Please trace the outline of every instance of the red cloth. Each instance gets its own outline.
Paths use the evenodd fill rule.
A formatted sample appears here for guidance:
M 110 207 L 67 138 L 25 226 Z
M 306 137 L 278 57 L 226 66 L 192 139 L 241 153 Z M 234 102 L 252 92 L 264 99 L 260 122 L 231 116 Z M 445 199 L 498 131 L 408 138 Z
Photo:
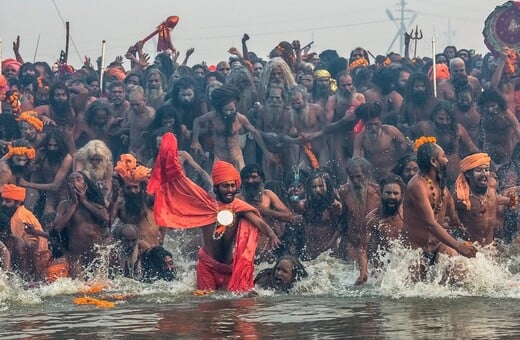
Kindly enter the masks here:
M 208 290 L 227 289 L 232 273 L 232 265 L 219 262 L 207 254 L 203 248 L 200 248 L 198 253 L 197 274 L 197 289 L 204 290 Z
M 220 204 L 204 190 L 187 178 L 184 174 L 178 160 L 178 147 L 176 138 L 172 133 L 168 133 L 163 136 L 157 158 L 147 189 L 149 194 L 155 194 L 154 212 L 157 225 L 175 228 L 192 228 L 208 226 L 212 227 L 216 222 L 216 215 L 221 208 L 230 209 L 236 214 L 241 212 L 252 211 L 259 215 L 257 210 L 245 202 L 236 199 L 229 205 Z M 229 291 L 246 291 L 253 288 L 254 257 L 257 243 L 258 229 L 246 219 L 240 217 L 238 224 L 232 268 L 232 275 L 228 287 Z

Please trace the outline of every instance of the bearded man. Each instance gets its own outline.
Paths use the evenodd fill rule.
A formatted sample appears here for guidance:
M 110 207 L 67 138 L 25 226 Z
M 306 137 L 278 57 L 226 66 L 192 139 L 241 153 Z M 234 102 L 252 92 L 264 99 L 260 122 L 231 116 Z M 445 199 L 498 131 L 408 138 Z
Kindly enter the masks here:
M 69 153 L 73 153 L 75 150 L 74 131 L 76 123 L 76 113 L 75 113 L 71 103 L 71 97 L 69 89 L 65 83 L 58 82 L 51 87 L 49 96 L 50 104 L 38 106 L 33 110 L 38 113 L 45 124 L 54 126 L 63 133 Z
M 383 112 L 382 116 L 384 121 L 397 122 L 400 116 L 403 98 L 396 90 L 398 79 L 397 71 L 390 68 L 382 68 L 374 72 L 372 79 L 374 86 L 365 91 L 364 94 L 367 103 L 378 103 L 382 104 L 382 110 Z
M 75 144 L 78 148 L 82 147 L 89 141 L 95 139 L 103 141 L 105 143 L 109 142 L 111 133 L 110 130 L 116 122 L 116 120 L 108 104 L 101 100 L 97 100 L 90 104 L 84 115 L 84 119 L 77 122 L 74 134 Z
M 35 236 L 27 231 L 27 226 L 31 226 L 36 231 L 42 232 L 43 228 L 37 218 L 28 210 L 24 206 L 26 189 L 12 184 L 5 184 L 1 193 L 2 201 L 1 212 L 11 219 L 11 231 L 13 235 L 23 240 L 27 247 L 28 253 L 26 273 L 27 277 L 38 281 L 43 279 L 47 268 L 50 262 L 51 255 L 47 243 L 47 239 Z
M 465 64 L 464 60 L 458 57 L 456 57 L 449 60 L 449 67 L 450 79 L 447 79 L 441 82 L 438 87 L 438 99 L 445 100 L 456 101 L 455 90 L 455 86 L 457 83 L 464 82 L 469 84 L 473 91 L 473 98 L 478 100 L 482 91 L 482 87 L 478 79 L 472 76 L 467 75 L 466 70 Z
M 431 117 L 432 110 L 437 101 L 433 96 L 431 87 L 431 83 L 427 77 L 427 76 L 421 73 L 416 73 L 411 75 L 406 84 L 403 102 L 403 111 L 400 119 L 400 123 L 410 127 L 422 121 L 427 120 Z
M 219 161 L 215 163 L 212 174 L 215 198 L 186 178 L 178 161 L 178 146 L 175 136 L 170 132 L 163 136 L 159 152 L 147 190 L 149 194 L 155 194 L 154 213 L 159 224 L 176 228 L 187 228 L 202 227 L 203 245 L 200 249 L 197 267 L 197 288 L 203 290 L 227 289 L 231 291 L 243 292 L 253 288 L 254 256 L 258 230 L 270 237 L 272 247 L 280 245 L 280 241 L 272 229 L 261 218 L 256 210 L 246 203 L 235 198 L 240 182 L 239 172 L 230 163 Z
M 391 171 L 397 164 L 398 159 L 408 152 L 410 148 L 406 139 L 400 131 L 395 127 L 390 125 L 382 124 L 381 118 L 382 114 L 382 107 L 376 103 L 366 103 L 359 106 L 355 111 L 356 115 L 363 123 L 366 130 L 356 136 L 354 142 L 354 146 L 353 157 L 364 157 L 371 163 L 374 168 L 374 178 L 378 180 L 391 173 Z
M 69 271 L 72 278 L 76 278 L 80 275 L 81 271 L 88 268 L 98 256 L 96 246 L 104 243 L 107 239 L 109 232 L 109 215 L 107 210 L 104 205 L 104 201 L 101 193 L 94 183 L 87 178 L 84 174 L 78 172 L 74 172 L 68 176 L 67 185 L 69 198 L 60 202 L 57 209 L 54 225 L 51 231 L 60 234 L 66 229 L 68 234 L 68 242 L 66 255 L 69 266 Z
M 468 257 L 475 257 L 477 250 L 473 247 L 457 241 L 449 233 L 443 225 L 448 215 L 452 226 L 459 226 L 460 222 L 456 214 L 453 200 L 447 188 L 445 176 L 448 160 L 442 148 L 433 142 L 435 138 L 424 137 L 416 142 L 417 150 L 417 163 L 419 167 L 419 173 L 411 179 L 407 186 L 403 206 L 403 236 L 405 240 L 411 247 L 422 249 L 423 253 L 422 263 L 412 273 L 414 281 L 424 277 L 427 266 L 435 265 L 440 254 L 446 254 L 450 256 L 461 255 Z
M 33 211 L 39 198 L 43 195 L 45 198 L 45 204 L 43 214 L 53 213 L 61 199 L 65 198 L 66 190 L 65 180 L 71 170 L 73 161 L 71 156 L 68 152 L 65 140 L 62 133 L 57 130 L 51 130 L 44 138 L 41 145 L 36 154 L 33 170 L 30 181 L 21 178 L 18 184 L 31 190 L 28 191 L 28 198 L 25 204 L 29 210 Z
M 331 89 L 331 75 L 327 70 L 323 69 L 319 69 L 314 72 L 313 77 L 313 84 L 311 94 L 312 99 L 311 102 L 320 105 L 325 111 L 325 109 L 330 97 L 335 93 Z
M 148 180 L 152 169 L 137 164 L 137 160 L 131 154 L 122 154 L 114 170 L 118 176 L 120 185 L 122 189 L 119 193 L 117 200 L 111 209 L 111 221 L 114 222 L 118 218 L 123 224 L 134 224 L 138 226 L 139 234 L 140 254 L 152 247 L 162 245 L 164 240 L 165 233 L 165 229 L 156 224 L 152 207 L 153 204 L 146 193 L 146 183 Z
M 302 213 L 305 238 L 305 248 L 304 257 L 309 260 L 315 259 L 322 253 L 328 250 L 337 251 L 338 241 L 342 231 L 346 228 L 342 215 L 343 211 L 343 206 L 336 194 L 332 186 L 329 175 L 324 173 L 316 173 L 309 176 L 306 182 L 305 191 L 307 197 L 302 203 L 304 208 Z
M 215 161 L 220 160 L 225 160 L 231 163 L 238 169 L 242 169 L 245 165 L 242 151 L 240 147 L 239 133 L 244 129 L 252 134 L 267 159 L 272 160 L 274 156 L 268 151 L 260 134 L 243 114 L 238 112 L 237 105 L 240 99 L 239 91 L 234 88 L 228 86 L 224 86 L 213 91 L 211 100 L 215 110 L 207 113 L 200 117 L 196 118 L 193 124 L 192 150 L 204 155 L 199 140 L 201 125 L 209 124 L 211 127 L 210 132 L 214 145 L 214 155 Z
M 266 66 L 261 75 L 258 87 L 257 89 L 259 93 L 259 98 L 265 98 L 270 86 L 273 85 L 281 86 L 286 94 L 292 87 L 296 86 L 296 82 L 294 78 L 293 74 L 289 66 L 281 57 L 276 57 L 269 60 Z
M 165 81 L 164 76 L 161 71 L 157 68 L 151 68 L 148 72 L 145 79 L 145 93 L 146 105 L 152 107 L 156 110 L 163 104 L 165 96 Z
M 180 128 L 180 134 L 178 134 L 180 148 L 183 150 L 188 150 L 192 139 L 192 132 L 194 124 L 194 120 L 207 112 L 207 107 L 197 90 L 196 82 L 190 77 L 182 77 L 174 83 L 170 93 L 170 100 L 164 104 L 171 104 L 172 110 L 175 114 L 175 122 Z
M 481 125 L 481 114 L 478 112 L 471 87 L 466 83 L 455 87 L 455 91 L 456 101 L 454 107 L 457 122 L 465 128 L 475 145 L 480 145 L 482 140 Z
M 20 139 L 12 142 L 8 147 L 8 152 L 4 155 L 0 161 L 0 193 L 4 184 L 15 184 L 19 183 L 21 179 L 29 180 L 32 172 L 30 163 L 35 157 L 36 153 L 34 148 L 26 140 Z
M 349 181 L 339 187 L 338 195 L 344 208 L 344 219 L 349 222 L 347 230 L 343 233 L 339 247 L 339 255 L 346 260 L 353 260 L 357 259 L 361 242 L 361 232 L 365 225 L 365 217 L 373 210 L 377 208 L 381 201 L 380 187 L 372 181 L 370 168 L 370 164 L 366 159 L 357 157 L 352 159 L 347 162 L 346 170 Z
M 265 175 L 261 167 L 256 164 L 247 164 L 240 172 L 240 176 L 242 183 L 241 193 L 236 196 L 240 199 L 242 199 L 253 206 L 258 209 L 262 217 L 273 229 L 280 238 L 284 231 L 284 224 L 290 222 L 296 223 L 301 222 L 301 216 L 294 215 L 289 209 L 273 191 L 264 188 Z M 273 255 L 272 252 L 266 250 L 269 241 L 267 237 L 260 236 L 257 248 L 257 260 L 262 261 L 267 260 Z
M 44 127 L 43 121 L 40 119 L 35 111 L 24 111 L 18 118 L 20 125 L 20 129 L 23 139 L 27 140 L 32 146 L 35 150 L 39 145 L 43 139 L 44 135 L 42 132 Z
M 373 210 L 366 216 L 364 225 L 361 230 L 361 239 L 358 256 L 358 262 L 360 270 L 360 274 L 355 284 L 361 284 L 366 282 L 368 277 L 368 259 L 370 258 L 378 264 L 380 250 L 388 251 L 391 241 L 399 239 L 401 235 L 401 231 L 403 227 L 402 204 L 404 198 L 405 184 L 399 176 L 393 174 L 383 178 L 380 182 L 381 192 L 381 203 L 379 207 Z
M 75 155 L 74 171 L 82 172 L 99 187 L 107 204 L 112 192 L 113 162 L 111 152 L 103 141 L 99 140 L 92 140 L 86 144 L 83 148 L 79 149 Z
M 517 202 L 513 198 L 498 195 L 496 191 L 496 182 L 490 175 L 491 158 L 485 153 L 477 153 L 465 157 L 460 163 L 460 172 L 455 185 L 457 202 L 456 207 L 461 221 L 465 227 L 467 239 L 472 242 L 477 242 L 482 246 L 490 245 L 493 241 L 500 228 L 499 222 L 497 219 L 497 208 L 498 204 L 512 206 Z

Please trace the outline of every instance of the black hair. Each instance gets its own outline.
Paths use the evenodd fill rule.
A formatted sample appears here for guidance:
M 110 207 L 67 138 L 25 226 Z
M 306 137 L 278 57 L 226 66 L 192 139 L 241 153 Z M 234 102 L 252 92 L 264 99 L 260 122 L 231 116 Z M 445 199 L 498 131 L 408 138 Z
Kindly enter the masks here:
M 141 262 L 143 270 L 143 278 L 146 282 L 150 282 L 159 279 L 167 279 L 163 274 L 164 270 L 165 257 L 169 256 L 173 258 L 172 254 L 161 246 L 156 246 L 146 250 L 143 254 Z M 173 279 L 171 280 L 175 279 L 175 274 L 169 278 Z
M 256 172 L 262 179 L 262 181 L 265 181 L 265 175 L 263 170 L 262 167 L 257 164 L 251 163 L 251 164 L 244 165 L 246 166 L 240 171 L 240 177 L 242 182 L 244 182 L 251 174 Z
M 405 190 L 406 186 L 403 180 L 400 176 L 393 174 L 389 174 L 381 179 L 379 184 L 382 191 L 384 187 L 384 186 L 388 184 L 395 184 L 399 185 L 402 194 L 404 195 Z
M 375 102 L 377 103 L 364 103 L 357 107 L 355 111 L 356 117 L 361 120 L 365 122 L 374 118 L 380 118 L 382 115 L 382 107 L 379 103 Z
M 479 99 L 478 104 L 482 108 L 486 103 L 493 102 L 497 103 L 499 108 L 502 112 L 507 110 L 507 106 L 506 102 L 502 96 L 496 89 L 491 88 L 482 92 Z
M 216 89 L 212 91 L 211 101 L 213 106 L 216 110 L 221 112 L 224 106 L 233 101 L 239 102 L 240 98 L 240 92 L 236 88 L 226 85 Z
M 108 118 L 113 115 L 113 113 L 109 105 L 105 102 L 101 100 L 96 100 L 91 104 L 90 104 L 85 113 L 84 118 L 84 119 L 88 126 L 92 126 L 94 123 L 94 118 L 97 111 L 101 110 L 106 112 Z
M 430 169 L 432 165 L 431 161 L 436 158 L 436 154 L 438 149 L 438 145 L 431 143 L 425 143 L 420 146 L 417 152 L 417 162 L 419 169 L 422 173 L 427 173 Z
M 407 154 L 399 159 L 396 165 L 392 170 L 392 173 L 401 177 L 402 178 L 403 173 L 406 166 L 409 162 L 414 161 L 412 162 L 417 162 L 417 158 L 416 158 L 415 154 Z

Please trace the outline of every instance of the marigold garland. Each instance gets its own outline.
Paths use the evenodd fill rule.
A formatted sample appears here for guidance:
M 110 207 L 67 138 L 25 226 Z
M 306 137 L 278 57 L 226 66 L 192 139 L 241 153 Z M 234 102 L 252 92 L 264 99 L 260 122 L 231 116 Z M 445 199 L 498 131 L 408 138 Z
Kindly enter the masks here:
M 38 115 L 36 111 L 24 111 L 17 119 L 17 120 L 22 121 L 24 121 L 35 128 L 36 130 L 40 132 L 43 130 L 43 125 L 44 127 L 43 121 L 39 119 L 37 115 Z
M 124 154 L 120 156 L 120 161 L 118 161 L 114 170 L 119 174 L 125 183 L 138 184 L 144 181 L 148 180 L 151 174 L 151 169 L 137 164 L 136 158 L 129 154 Z
M 12 94 L 8 97 L 8 101 L 10 104 L 11 105 L 13 114 L 19 114 L 20 112 L 20 105 L 18 95 L 14 94 Z
M 311 163 L 311 167 L 314 169 L 318 169 L 319 167 L 319 162 L 317 158 L 313 152 L 312 151 L 312 145 L 309 143 L 308 143 L 304 145 L 304 151 Z
M 85 297 L 76 298 L 73 300 L 74 304 L 81 305 L 95 305 L 96 307 L 109 308 L 113 308 L 115 307 L 115 303 L 110 301 L 92 298 L 87 296 L 83 296 Z
M 422 146 L 423 144 L 432 143 L 437 143 L 436 137 L 430 136 L 423 136 L 415 140 L 414 145 L 414 151 L 417 152 L 421 145 Z
M 39 76 L 37 79 L 37 83 L 39 88 L 45 91 L 49 91 L 49 86 L 43 84 L 43 77 Z
M 356 68 L 361 67 L 365 67 L 369 66 L 369 65 L 368 61 L 364 58 L 360 58 L 352 62 L 349 66 L 349 72 L 351 72 L 355 70 Z
M 31 147 L 13 147 L 12 145 L 8 145 L 8 151 L 4 158 L 8 159 L 16 155 L 18 156 L 23 155 L 27 156 L 28 159 L 34 159 L 35 155 L 35 149 Z

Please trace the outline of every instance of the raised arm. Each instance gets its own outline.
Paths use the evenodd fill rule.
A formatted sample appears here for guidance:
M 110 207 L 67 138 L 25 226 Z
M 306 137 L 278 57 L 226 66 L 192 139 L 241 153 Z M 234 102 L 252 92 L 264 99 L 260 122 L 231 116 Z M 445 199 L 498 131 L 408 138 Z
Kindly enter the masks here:
M 63 161 L 54 178 L 53 182 L 49 183 L 38 183 L 28 182 L 23 179 L 20 179 L 20 185 L 29 188 L 46 191 L 57 191 L 60 189 L 72 166 L 72 157 L 68 153 Z
M 248 219 L 251 223 L 257 227 L 261 233 L 269 237 L 271 247 L 274 248 L 278 247 L 281 243 L 278 237 L 274 232 L 272 228 L 260 217 L 256 213 L 252 211 L 248 211 L 243 213 L 244 218 Z

